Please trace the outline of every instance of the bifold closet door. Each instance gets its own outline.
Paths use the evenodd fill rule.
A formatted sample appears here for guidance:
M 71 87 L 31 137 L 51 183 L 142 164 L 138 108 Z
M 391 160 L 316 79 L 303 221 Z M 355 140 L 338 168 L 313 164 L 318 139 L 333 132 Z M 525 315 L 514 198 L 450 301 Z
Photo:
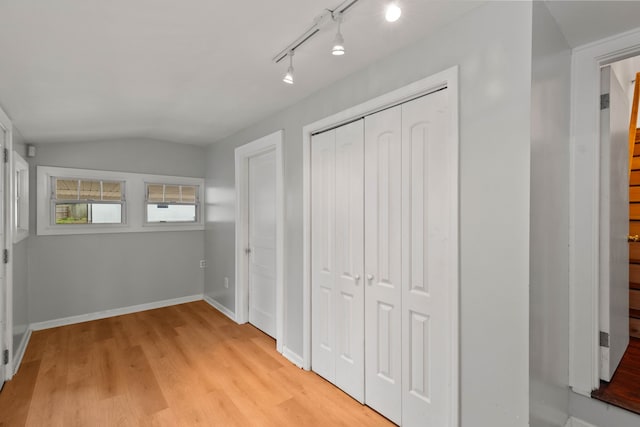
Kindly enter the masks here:
M 314 136 L 312 140 L 312 358 L 312 369 L 336 385 L 359 401 L 364 402 L 364 289 L 363 276 L 364 264 L 363 161 L 363 121 L 360 120 Z
M 456 151 L 447 134 L 450 121 L 447 89 L 402 104 L 402 185 L 403 199 L 402 262 L 403 266 L 402 317 L 402 424 L 406 426 L 450 426 L 453 400 L 452 373 L 455 369 L 453 347 L 456 333 L 452 327 L 452 312 L 451 288 L 455 285 L 457 265 L 454 240 L 457 223 L 456 205 L 457 191 Z
M 401 105 L 365 117 L 365 278 L 366 282 L 365 301 L 365 402 L 370 406 L 394 422 L 400 424 L 402 414 L 401 305 L 402 296 L 401 283 L 401 253 L 402 249 L 401 210 L 402 204 Z

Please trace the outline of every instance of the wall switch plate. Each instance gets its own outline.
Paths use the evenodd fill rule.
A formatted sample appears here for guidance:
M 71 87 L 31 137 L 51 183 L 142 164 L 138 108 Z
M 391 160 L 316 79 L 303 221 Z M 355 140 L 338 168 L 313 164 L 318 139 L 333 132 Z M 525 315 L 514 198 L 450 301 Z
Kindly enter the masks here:
M 206 268 L 206 260 L 200 260 L 200 264 L 199 264 L 201 269 Z
M 229 279 L 228 277 L 224 277 L 224 287 L 228 289 L 229 287 Z

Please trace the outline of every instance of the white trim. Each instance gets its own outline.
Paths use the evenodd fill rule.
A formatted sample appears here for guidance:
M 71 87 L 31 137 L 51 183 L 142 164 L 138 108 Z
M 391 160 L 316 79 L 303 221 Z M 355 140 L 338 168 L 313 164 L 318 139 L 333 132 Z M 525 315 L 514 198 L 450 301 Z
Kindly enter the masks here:
M 203 218 L 205 182 L 203 178 L 143 174 L 127 172 L 107 171 L 45 166 L 37 166 L 36 180 L 37 222 L 36 227 L 37 235 L 99 234 L 108 233 L 174 231 L 203 231 L 205 227 Z M 125 208 L 123 224 L 92 224 L 70 225 L 52 225 L 50 214 L 51 207 L 50 196 L 50 178 L 57 176 L 72 178 L 98 179 L 123 181 L 125 186 Z M 145 186 L 146 182 L 160 182 L 185 185 L 197 185 L 199 189 L 199 201 L 198 223 L 145 223 L 146 216 L 145 211 L 146 207 Z
M 42 330 L 52 328 L 112 317 L 139 312 L 154 309 L 192 302 L 202 300 L 204 296 L 201 294 L 187 296 L 130 306 L 91 313 L 40 322 L 35 322 L 30 325 L 30 329 L 34 331 Z
M 203 298 L 204 301 L 223 314 L 233 321 L 235 322 L 236 321 L 235 314 L 230 310 L 224 306 L 214 299 L 207 295 L 204 295 Z
M 12 224 L 14 231 L 13 242 L 15 245 L 29 236 L 29 220 L 30 216 L 29 209 L 29 164 L 22 156 L 15 151 L 13 151 L 13 160 L 12 173 L 13 179 L 17 180 L 16 174 L 19 172 L 24 175 L 24 180 L 20 182 L 14 182 L 14 186 L 12 186 L 14 193 L 11 206 L 12 211 L 15 215 L 16 211 L 19 210 L 22 221 L 21 227 L 18 224 L 18 218 L 14 218 Z M 22 197 L 19 203 L 17 199 L 17 195 L 15 191 L 16 185 L 20 185 Z M 18 202 L 20 205 L 18 209 Z
M 449 133 L 456 146 L 456 155 L 458 155 L 459 133 L 458 67 L 454 66 L 441 72 L 417 81 L 408 85 L 310 124 L 303 127 L 302 137 L 303 149 L 303 348 L 302 367 L 307 370 L 311 369 L 311 204 L 311 183 L 310 152 L 311 138 L 313 133 L 342 124 L 386 107 L 404 102 L 422 94 L 426 94 L 445 87 L 450 91 L 452 121 Z M 460 343 L 459 322 L 460 311 L 459 294 L 459 277 L 455 276 L 457 286 L 451 290 L 452 330 L 452 352 L 454 359 L 451 366 L 455 367 L 452 373 L 452 400 L 451 415 L 452 425 L 458 425 L 459 421 Z M 456 236 L 454 252 L 457 256 L 456 263 L 459 263 L 459 241 L 457 229 L 459 222 L 459 209 L 457 215 L 452 236 Z M 459 185 L 456 178 L 456 189 L 459 195 Z M 455 270 L 457 276 L 459 266 Z
M 235 149 L 235 181 L 236 185 L 235 236 L 235 272 L 236 276 L 235 305 L 236 321 L 241 324 L 248 322 L 248 280 L 245 273 L 247 270 L 245 249 L 248 238 L 248 198 L 248 158 L 268 151 L 275 150 L 276 164 L 276 338 L 276 345 L 278 352 L 282 353 L 285 339 L 284 334 L 285 315 L 284 282 L 284 214 L 283 161 L 282 147 L 283 131 L 279 130 Z
M 587 396 L 599 386 L 599 237 L 599 206 L 600 202 L 599 175 L 599 155 L 600 149 L 599 130 L 599 97 L 600 77 L 599 70 L 601 66 L 640 53 L 640 29 L 625 33 L 574 49 L 572 57 L 571 86 L 571 109 L 570 218 L 570 351 L 569 382 L 574 392 Z
M 25 332 L 23 336 L 19 347 L 13 359 L 13 370 L 12 375 L 17 374 L 23 358 L 32 333 L 32 331 L 29 327 Z
M 0 284 L 0 287 L 4 286 L 5 301 L 3 309 L 5 318 L 3 319 L 5 327 L 4 334 L 4 341 L 1 345 L 1 349 L 9 349 L 8 364 L 3 367 L 4 371 L 4 380 L 8 380 L 12 378 L 12 369 L 8 368 L 13 366 L 13 300 L 12 296 L 13 290 L 13 215 L 12 211 L 13 191 L 13 156 L 8 155 L 8 163 L 4 164 L 3 171 L 2 188 L 4 213 L 0 217 L 4 219 L 3 230 L 4 230 L 3 245 L 1 249 L 7 249 L 11 261 L 5 265 L 4 280 L 4 284 Z M 4 129 L 7 135 L 5 141 L 0 141 L 0 149 L 6 149 L 10 155 L 13 150 L 13 126 L 11 121 L 4 111 L 0 107 L 0 127 Z
M 564 427 L 598 427 L 594 425 L 586 422 L 580 419 L 574 417 L 570 417 L 567 421 Z
M 284 345 L 282 355 L 288 360 L 295 365 L 300 368 L 303 368 L 303 358 L 289 348 L 285 346 Z

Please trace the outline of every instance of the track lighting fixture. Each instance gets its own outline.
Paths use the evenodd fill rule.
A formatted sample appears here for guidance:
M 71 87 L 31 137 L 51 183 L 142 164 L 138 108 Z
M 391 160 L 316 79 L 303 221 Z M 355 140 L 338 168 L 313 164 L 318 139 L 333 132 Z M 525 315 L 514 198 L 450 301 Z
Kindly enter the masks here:
M 290 61 L 289 66 L 285 75 L 283 78 L 283 82 L 287 83 L 288 84 L 292 84 L 294 83 L 294 79 L 293 75 L 294 71 L 293 64 L 293 59 L 294 51 L 290 51 L 288 54 L 289 58 Z
M 397 3 L 398 2 L 392 1 L 387 6 L 385 12 L 385 19 L 389 22 L 393 22 L 397 21 L 400 17 L 402 12 L 401 9 Z
M 334 41 L 332 49 L 332 54 L 335 56 L 341 56 L 345 54 L 344 41 L 341 31 L 342 15 L 338 15 L 338 16 L 333 18 L 338 24 L 338 29 Z

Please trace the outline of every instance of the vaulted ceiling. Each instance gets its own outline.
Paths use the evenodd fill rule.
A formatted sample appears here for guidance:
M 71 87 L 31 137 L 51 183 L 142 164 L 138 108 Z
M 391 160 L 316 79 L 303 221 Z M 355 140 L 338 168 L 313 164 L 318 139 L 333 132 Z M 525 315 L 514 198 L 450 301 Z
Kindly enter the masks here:
M 323 10 L 335 8 L 341 0 L 256 0 L 234 1 L 196 0 L 179 1 L 171 0 L 0 0 L 0 103 L 28 142 L 37 143 L 147 138 L 195 144 L 212 143 L 296 102 L 402 47 L 428 35 L 484 2 L 466 1 L 402 0 L 403 16 L 392 25 L 383 19 L 384 0 L 359 0 L 346 16 L 342 26 L 347 52 L 342 58 L 328 54 L 336 28 L 328 27 L 297 51 L 294 60 L 296 84 L 287 86 L 280 81 L 287 67 L 286 61 L 274 65 L 272 58 L 304 31 Z M 640 2 L 551 1 L 547 3 L 571 45 L 575 46 L 640 25 L 634 17 L 640 16 Z

